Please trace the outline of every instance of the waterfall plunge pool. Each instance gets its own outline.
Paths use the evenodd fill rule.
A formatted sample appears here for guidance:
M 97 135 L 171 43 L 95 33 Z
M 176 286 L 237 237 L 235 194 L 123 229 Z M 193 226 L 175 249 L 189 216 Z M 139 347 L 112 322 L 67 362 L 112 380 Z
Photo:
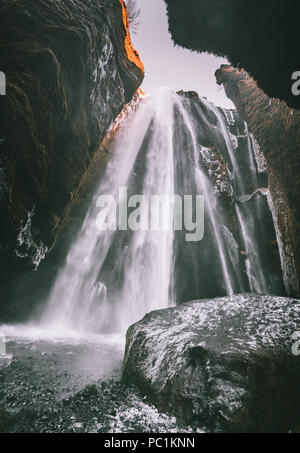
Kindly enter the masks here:
M 158 412 L 131 387 L 124 387 L 120 382 L 125 333 L 128 327 L 153 310 L 162 309 L 182 302 L 242 293 L 280 294 L 283 290 L 281 265 L 273 222 L 266 189 L 261 191 L 261 177 L 256 158 L 256 148 L 246 125 L 235 112 L 217 108 L 203 99 L 192 100 L 163 87 L 152 95 L 139 99 L 138 104 L 126 118 L 113 142 L 109 162 L 78 234 L 74 240 L 39 317 L 35 316 L 35 327 L 3 327 L 7 350 L 0 360 L 0 431 L 9 432 L 180 432 L 190 432 L 191 428 L 177 425 L 176 420 Z M 99 230 L 96 223 L 99 210 L 95 201 L 99 194 L 111 194 L 115 199 L 121 187 L 126 187 L 130 196 L 140 194 L 147 198 L 156 195 L 202 195 L 205 200 L 205 238 L 198 243 L 187 243 L 180 232 L 167 231 L 162 234 L 140 230 L 132 232 Z M 175 213 L 172 209 L 166 212 L 172 226 Z M 112 335 L 122 331 L 120 336 Z
M 121 371 L 124 349 L 124 335 L 98 335 L 90 336 L 78 335 L 72 332 L 61 336 L 54 332 L 42 330 L 34 326 L 26 326 L 0 326 L 0 332 L 5 337 L 6 354 L 0 357 L 0 374 L 1 378 L 0 395 L 0 432 L 53 433 L 78 432 L 102 433 L 161 432 L 193 432 L 192 428 L 178 425 L 174 418 L 160 413 L 145 400 L 135 388 L 124 387 L 120 382 Z

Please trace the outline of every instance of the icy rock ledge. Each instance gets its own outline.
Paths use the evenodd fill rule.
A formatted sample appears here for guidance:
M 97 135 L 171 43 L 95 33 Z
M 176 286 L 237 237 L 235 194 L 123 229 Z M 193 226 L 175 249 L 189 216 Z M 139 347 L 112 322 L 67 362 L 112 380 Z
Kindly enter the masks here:
M 296 300 L 267 296 L 261 296 L 244 294 L 223 298 L 190 302 L 174 308 L 152 312 L 139 322 L 130 327 L 127 334 L 127 340 L 122 379 L 124 383 L 137 385 L 158 408 L 190 423 L 217 432 L 285 432 L 296 429 L 300 422 L 300 357 L 292 354 L 293 334 L 300 330 L 300 302 Z

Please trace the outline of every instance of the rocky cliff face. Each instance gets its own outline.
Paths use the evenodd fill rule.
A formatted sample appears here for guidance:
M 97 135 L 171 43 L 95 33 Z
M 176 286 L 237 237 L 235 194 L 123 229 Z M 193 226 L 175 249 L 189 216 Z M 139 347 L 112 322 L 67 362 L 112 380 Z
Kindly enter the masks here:
M 275 2 L 271 0 L 252 0 L 249 4 L 236 0 L 190 0 L 186 2 L 179 0 L 165 0 L 167 7 L 169 19 L 169 28 L 174 41 L 178 45 L 201 52 L 209 52 L 229 59 L 231 64 L 244 68 L 257 80 L 259 85 L 269 96 L 285 100 L 291 107 L 300 108 L 300 98 L 292 95 L 292 74 L 300 69 L 297 32 L 300 6 L 293 0 L 288 0 L 284 2 Z
M 246 72 L 238 70 L 230 66 L 223 66 L 216 72 L 217 82 L 224 85 L 227 95 L 235 104 L 242 117 L 247 121 L 259 144 L 264 161 L 262 165 L 266 167 L 269 180 L 270 194 L 270 201 L 273 206 L 273 215 L 276 227 L 284 273 L 286 290 L 290 296 L 299 296 L 300 292 L 299 284 L 300 278 L 300 208 L 299 204 L 300 184 L 299 172 L 300 168 L 300 111 L 289 109 L 285 103 L 278 100 L 269 98 Z
M 1 112 L 0 135 L 0 207 L 1 214 L 0 239 L 0 292 L 2 301 L 13 298 L 12 289 L 7 292 L 6 283 L 18 273 L 36 266 L 51 247 L 64 215 L 108 129 L 125 104 L 130 101 L 143 79 L 144 73 L 143 65 L 131 43 L 126 8 L 122 0 L 94 0 L 86 2 L 68 0 L 61 2 L 50 0 L 39 2 L 32 0 L 19 0 L 12 2 L 0 0 L 1 21 L 6 25 L 0 30 L 0 55 L 1 69 L 7 76 L 7 96 L 0 96 Z

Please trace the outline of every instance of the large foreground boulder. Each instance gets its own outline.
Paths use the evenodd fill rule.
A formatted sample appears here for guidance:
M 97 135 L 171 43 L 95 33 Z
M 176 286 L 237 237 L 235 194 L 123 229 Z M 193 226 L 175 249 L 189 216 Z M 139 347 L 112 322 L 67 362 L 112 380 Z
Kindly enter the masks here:
M 216 432 L 283 432 L 296 429 L 300 421 L 300 356 L 295 356 L 295 346 L 292 350 L 295 334 L 300 328 L 300 303 L 296 300 L 268 296 L 246 295 L 225 298 L 192 302 L 173 308 L 152 312 L 139 322 L 129 328 L 123 368 L 123 382 L 137 385 L 160 410 L 166 411 L 194 425 Z

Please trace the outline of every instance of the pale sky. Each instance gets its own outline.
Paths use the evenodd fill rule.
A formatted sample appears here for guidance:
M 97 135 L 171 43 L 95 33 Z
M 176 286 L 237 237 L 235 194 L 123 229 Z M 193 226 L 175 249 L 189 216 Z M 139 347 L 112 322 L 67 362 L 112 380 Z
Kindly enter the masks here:
M 230 108 L 234 108 L 233 104 L 226 96 L 223 88 L 216 84 L 214 73 L 223 63 L 227 63 L 226 59 L 216 57 L 212 55 L 196 53 L 191 51 L 174 46 L 168 31 L 168 24 L 165 4 L 163 0 L 136 0 L 137 5 L 142 11 L 141 24 L 136 35 L 132 34 L 132 40 L 135 47 L 140 54 L 146 70 L 145 79 L 141 88 L 145 91 L 149 93 L 163 86 L 167 86 L 173 90 L 178 91 L 182 89 L 186 91 L 190 90 L 197 91 L 200 96 L 207 97 L 208 100 L 219 106 Z

